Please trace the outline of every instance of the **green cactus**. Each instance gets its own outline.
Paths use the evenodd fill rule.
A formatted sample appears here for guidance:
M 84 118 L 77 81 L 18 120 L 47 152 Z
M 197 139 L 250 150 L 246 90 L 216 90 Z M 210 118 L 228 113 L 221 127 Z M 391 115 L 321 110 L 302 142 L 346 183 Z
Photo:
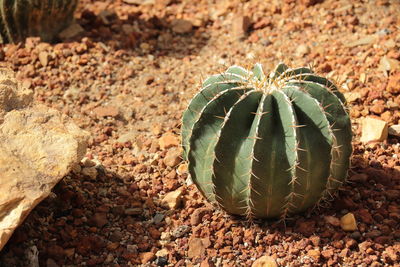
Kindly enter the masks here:
M 330 197 L 346 179 L 352 148 L 351 143 L 352 135 L 350 119 L 345 107 L 345 99 L 332 82 L 315 74 L 308 68 L 291 69 L 281 62 L 269 76 L 265 75 L 259 63 L 250 71 L 238 66 L 231 66 L 225 73 L 211 76 L 204 81 L 202 89 L 191 101 L 183 116 L 182 127 L 183 158 L 188 161 L 188 168 L 192 179 L 204 196 L 212 202 L 216 203 L 230 214 L 247 216 L 251 218 L 285 218 L 289 215 L 301 212 L 311 207 L 319 205 Z
M 73 18 L 73 14 L 79 0 L 0 0 L 0 43 L 16 43 L 22 41 L 29 36 L 40 36 L 42 41 L 50 42 L 53 41 L 57 34 L 69 24 Z

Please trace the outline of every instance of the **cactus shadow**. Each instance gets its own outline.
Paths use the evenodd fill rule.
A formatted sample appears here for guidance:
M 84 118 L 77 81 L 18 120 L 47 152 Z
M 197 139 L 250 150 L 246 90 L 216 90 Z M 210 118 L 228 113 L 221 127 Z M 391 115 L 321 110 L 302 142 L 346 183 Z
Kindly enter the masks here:
M 87 36 L 91 41 L 102 42 L 107 47 L 113 50 L 124 50 L 132 52 L 139 55 L 166 56 L 178 58 L 182 58 L 189 55 L 194 55 L 198 54 L 202 47 L 207 44 L 209 37 L 201 28 L 193 27 L 191 31 L 179 34 L 171 31 L 171 22 L 166 18 L 160 17 L 142 18 L 141 12 L 125 14 L 123 19 L 117 15 L 115 11 L 110 9 L 98 10 L 95 11 L 83 8 L 83 10 L 79 10 L 75 21 L 84 29 L 84 32 L 72 38 L 63 40 L 66 42 L 78 41 Z
M 294 234 L 307 237 L 314 236 L 318 236 L 321 240 L 327 244 L 337 241 L 344 240 L 353 239 L 360 243 L 366 241 L 385 246 L 394 244 L 400 240 L 400 171 L 395 168 L 389 167 L 375 160 L 368 161 L 363 158 L 363 151 L 355 149 L 352 159 L 352 167 L 349 173 L 349 180 L 337 193 L 335 197 L 329 202 L 327 206 L 316 209 L 310 209 L 304 214 L 295 215 L 284 222 L 279 222 L 272 220 L 263 220 L 255 221 L 255 224 L 268 232 L 274 232 L 286 236 Z M 330 222 L 333 217 L 337 218 L 336 223 L 341 217 L 349 212 L 354 214 L 357 224 L 357 230 L 353 231 L 343 231 L 339 225 L 335 225 Z M 399 143 L 398 139 L 390 139 L 386 142 L 393 144 Z

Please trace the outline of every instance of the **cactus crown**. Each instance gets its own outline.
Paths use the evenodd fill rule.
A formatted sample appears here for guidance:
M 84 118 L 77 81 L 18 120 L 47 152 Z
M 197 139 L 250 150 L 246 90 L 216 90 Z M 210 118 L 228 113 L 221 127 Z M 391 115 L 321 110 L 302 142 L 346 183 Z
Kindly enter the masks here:
M 202 89 L 191 101 L 183 116 L 182 129 L 183 158 L 189 162 L 189 172 L 192 179 L 206 198 L 217 204 L 231 214 L 260 218 L 285 218 L 290 214 L 298 213 L 326 201 L 346 179 L 350 156 L 352 152 L 351 141 L 352 136 L 350 120 L 345 107 L 345 99 L 332 82 L 313 73 L 310 68 L 298 68 L 292 69 L 281 63 L 269 75 L 265 75 L 260 64 L 255 64 L 251 71 L 238 66 L 232 66 L 224 73 L 211 76 L 204 81 Z

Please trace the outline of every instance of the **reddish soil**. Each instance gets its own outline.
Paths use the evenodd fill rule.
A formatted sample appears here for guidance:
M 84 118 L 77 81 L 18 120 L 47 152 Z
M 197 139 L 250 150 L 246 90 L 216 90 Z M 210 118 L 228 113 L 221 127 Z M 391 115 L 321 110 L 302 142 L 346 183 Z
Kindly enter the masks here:
M 31 260 L 26 253 L 34 247 L 38 248 L 40 266 L 249 266 L 262 255 L 271 255 L 279 266 L 400 266 L 400 138 L 391 136 L 383 142 L 364 144 L 360 142 L 360 119 L 369 116 L 381 118 L 391 125 L 400 123 L 400 49 L 400 2 L 395 0 L 359 1 L 312 0 L 258 1 L 194 1 L 166 0 L 130 1 L 144 4 L 127 4 L 120 0 L 84 0 L 76 13 L 77 21 L 85 30 L 83 34 L 55 44 L 46 44 L 32 38 L 21 44 L 2 46 L 0 56 L 11 65 L 25 85 L 34 90 L 36 100 L 70 115 L 79 126 L 92 133 L 87 157 L 97 162 L 97 177 L 90 177 L 79 171 L 72 172 L 55 187 L 52 195 L 34 209 L 0 254 L 0 266 L 28 266 Z M 348 185 L 344 186 L 330 206 L 304 215 L 295 216 L 284 225 L 273 221 L 257 221 L 251 225 L 241 218 L 234 218 L 211 206 L 203 199 L 194 185 L 189 185 L 183 163 L 176 152 L 182 113 L 191 97 L 198 91 L 202 77 L 222 71 L 232 64 L 248 66 L 260 61 L 268 71 L 281 61 L 295 67 L 313 64 L 317 72 L 341 83 L 343 93 L 355 92 L 356 97 L 349 100 L 354 132 L 354 152 Z M 176 209 L 165 208 L 161 201 L 165 194 L 181 188 L 184 202 Z M 356 216 L 358 231 L 344 232 L 336 221 L 350 211 Z M 166 141 L 168 146 L 160 148 L 159 139 L 167 133 L 172 134 Z

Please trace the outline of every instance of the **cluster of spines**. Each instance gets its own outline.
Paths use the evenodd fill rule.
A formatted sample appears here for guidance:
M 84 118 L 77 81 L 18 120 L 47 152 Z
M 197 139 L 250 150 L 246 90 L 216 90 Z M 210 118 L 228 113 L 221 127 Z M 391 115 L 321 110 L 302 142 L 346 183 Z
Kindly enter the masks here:
M 339 100 L 340 104 L 344 110 L 344 98 L 337 90 L 334 84 L 325 79 L 326 85 L 320 84 L 321 77 L 313 75 L 312 71 L 307 68 L 289 69 L 283 64 L 278 65 L 275 71 L 268 78 L 263 74 L 261 66 L 257 64 L 251 72 L 237 66 L 231 67 L 224 75 L 216 75 L 205 81 L 205 87 L 199 93 L 197 97 L 202 96 L 206 102 L 218 102 L 219 96 L 230 90 L 242 90 L 242 96 L 237 91 L 238 97 L 232 107 L 244 99 L 254 91 L 260 91 L 264 94 L 260 98 L 264 100 L 266 95 L 272 93 L 264 88 L 272 83 L 286 86 L 292 83 L 307 83 L 306 79 L 310 79 L 314 83 L 316 78 L 318 85 L 323 87 L 331 94 L 336 96 Z M 281 218 L 285 219 L 288 215 L 292 213 L 292 209 L 298 208 L 295 204 L 295 198 L 305 198 L 305 196 L 295 192 L 295 186 L 298 184 L 297 177 L 299 171 L 308 172 L 300 164 L 298 157 L 298 151 L 306 152 L 305 148 L 300 148 L 298 140 L 293 146 L 294 160 L 289 170 L 292 174 L 292 178 L 288 185 L 291 187 L 291 192 L 286 196 Z M 191 141 L 197 138 L 192 136 L 193 129 L 185 128 L 197 125 L 202 117 L 199 115 L 204 113 L 209 103 L 203 105 L 202 110 L 192 111 L 192 102 L 196 100 L 196 96 L 189 105 L 189 109 L 185 114 L 183 120 L 182 138 L 184 149 L 184 155 L 185 159 L 189 158 Z M 334 125 L 327 122 L 329 137 L 333 143 L 331 153 L 331 159 L 330 174 L 327 180 L 325 189 L 317 203 L 319 206 L 334 191 L 342 181 L 336 180 L 332 172 L 334 161 L 334 153 L 338 153 L 339 148 L 336 143 L 336 139 L 333 131 L 339 129 L 332 129 Z M 253 179 L 259 179 L 250 167 L 250 172 L 243 175 L 250 176 L 247 185 L 244 185 L 240 193 L 246 192 L 249 196 L 245 199 L 246 205 L 237 207 L 245 212 L 235 212 L 240 215 L 245 215 L 249 218 L 257 217 L 253 211 L 260 207 L 255 207 L 251 195 L 254 194 L 260 195 L 261 193 L 256 190 L 252 184 Z M 218 203 L 223 208 L 229 211 L 223 204 L 224 199 L 219 195 L 216 187 L 217 177 L 214 170 L 216 165 L 220 162 L 217 157 L 214 150 L 206 158 L 210 157 L 213 162 L 209 171 L 211 176 L 210 181 L 206 184 L 212 189 L 208 192 L 203 192 L 207 198 Z M 218 133 L 217 131 L 212 138 L 212 142 L 216 143 L 220 137 L 221 131 L 229 119 L 232 109 L 228 111 L 224 108 L 223 114 L 219 115 L 211 115 L 222 120 Z M 297 129 L 300 126 L 296 124 L 295 112 L 292 110 L 288 113 L 293 115 L 291 123 L 294 139 L 297 140 Z M 193 112 L 198 115 L 194 123 L 187 125 L 187 118 Z M 325 114 L 327 121 L 328 111 L 317 100 L 313 100 L 317 103 L 322 114 Z M 253 149 L 248 157 L 251 167 L 256 160 Z M 268 112 L 263 113 L 259 106 L 254 116 L 255 121 L 260 117 Z M 254 136 L 248 136 L 247 139 L 253 139 L 254 144 L 259 138 L 257 125 Z M 207 88 L 216 85 L 215 90 L 211 95 L 204 94 Z M 294 100 L 281 93 L 284 99 L 290 104 Z M 201 181 L 194 180 L 204 191 L 204 186 Z M 303 87 L 299 86 L 298 89 L 309 95 Z M 225 85 L 227 88 L 221 89 L 217 87 Z M 281 87 L 277 87 L 278 94 L 280 94 Z M 189 169 L 191 169 L 191 160 L 189 159 Z M 211 81 L 214 79 L 221 79 L 218 81 Z M 331 183 L 336 183 L 335 187 Z

